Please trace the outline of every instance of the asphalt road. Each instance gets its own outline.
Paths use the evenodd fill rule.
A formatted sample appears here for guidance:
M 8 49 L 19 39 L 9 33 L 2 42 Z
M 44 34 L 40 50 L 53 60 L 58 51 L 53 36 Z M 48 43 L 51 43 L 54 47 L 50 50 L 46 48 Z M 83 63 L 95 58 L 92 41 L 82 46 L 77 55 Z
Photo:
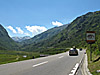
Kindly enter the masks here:
M 84 54 L 84 51 L 79 51 L 79 55 L 77 56 L 70 56 L 69 57 L 68 52 L 59 54 L 46 57 L 40 58 L 29 60 L 23 61 L 12 63 L 1 65 L 0 66 L 0 75 L 68 75 L 72 72 L 71 71 L 74 67 L 76 63 L 79 63 Z

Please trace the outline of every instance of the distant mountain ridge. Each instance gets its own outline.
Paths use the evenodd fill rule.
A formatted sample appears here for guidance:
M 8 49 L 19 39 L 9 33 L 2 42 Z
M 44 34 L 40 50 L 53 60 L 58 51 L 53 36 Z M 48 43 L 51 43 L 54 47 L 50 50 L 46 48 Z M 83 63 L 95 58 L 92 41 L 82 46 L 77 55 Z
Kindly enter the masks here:
M 8 34 L 8 33 L 4 27 L 0 24 L 0 50 L 13 50 L 18 49 L 18 44 L 14 41 L 12 40 Z
M 28 44 L 36 43 L 41 41 L 46 40 L 52 37 L 57 34 L 68 26 L 67 24 L 59 27 L 55 27 L 44 32 L 35 36 L 32 38 L 28 36 L 22 37 L 13 37 L 11 38 L 8 34 L 8 33 L 4 27 L 0 24 L 0 50 L 21 50 L 20 46 L 21 47 L 22 45 L 22 48 L 26 46 L 24 45 L 30 45 Z
M 28 39 L 32 38 L 29 36 L 26 36 L 22 37 L 12 37 L 13 40 L 17 42 L 19 42 L 23 41 L 27 39 Z
M 55 27 L 48 30 L 42 33 L 37 35 L 30 39 L 27 39 L 21 42 L 21 44 L 26 45 L 35 43 L 45 40 L 49 39 L 60 32 L 68 26 L 68 24 L 66 24 L 64 25 L 59 27 Z

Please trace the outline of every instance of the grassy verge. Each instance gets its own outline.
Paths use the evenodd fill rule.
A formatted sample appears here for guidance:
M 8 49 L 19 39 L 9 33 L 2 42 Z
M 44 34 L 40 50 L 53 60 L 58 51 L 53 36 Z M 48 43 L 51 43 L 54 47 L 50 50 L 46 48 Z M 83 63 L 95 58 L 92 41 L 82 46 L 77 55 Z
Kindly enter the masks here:
M 62 53 L 68 51 L 70 49 L 62 48 L 47 48 L 49 49 L 44 49 L 39 52 L 42 53 L 52 55 Z
M 4 64 L 14 62 L 25 60 L 32 59 L 34 55 L 35 58 L 39 57 L 40 54 L 36 52 L 31 52 L 17 51 L 10 51 L 0 50 L 0 64 Z
M 92 59 L 93 61 L 91 63 L 90 58 L 90 52 L 91 51 L 87 50 L 88 58 L 88 67 L 90 71 L 93 75 L 100 75 L 100 73 L 97 73 L 97 70 L 100 70 L 100 60 L 96 61 L 94 60 L 97 60 L 100 56 L 100 55 L 96 55 L 95 53 L 92 53 Z M 94 61 L 96 62 L 93 62 Z
M 4 50 L 0 50 L 0 64 L 5 64 L 13 62 L 21 61 L 24 60 L 33 59 L 33 55 L 34 57 L 35 58 L 42 57 L 39 55 L 43 54 L 41 55 L 52 55 L 62 53 L 67 51 L 68 49 L 54 48 L 50 49 L 52 48 L 39 52 L 32 52 L 18 51 L 12 51 Z

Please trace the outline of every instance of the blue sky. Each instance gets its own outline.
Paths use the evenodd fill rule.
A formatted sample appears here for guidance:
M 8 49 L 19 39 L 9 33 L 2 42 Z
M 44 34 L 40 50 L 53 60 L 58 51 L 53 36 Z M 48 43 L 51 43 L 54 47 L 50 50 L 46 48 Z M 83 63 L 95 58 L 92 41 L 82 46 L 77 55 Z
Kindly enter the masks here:
M 71 22 L 77 17 L 87 13 L 87 12 L 91 12 L 98 11 L 100 10 L 100 0 L 0 0 L 0 24 L 2 24 L 6 29 L 11 37 L 16 36 L 20 36 L 18 37 L 25 36 L 29 36 L 33 37 L 33 36 L 45 31 L 56 26 L 60 26 L 64 24 L 67 24 Z

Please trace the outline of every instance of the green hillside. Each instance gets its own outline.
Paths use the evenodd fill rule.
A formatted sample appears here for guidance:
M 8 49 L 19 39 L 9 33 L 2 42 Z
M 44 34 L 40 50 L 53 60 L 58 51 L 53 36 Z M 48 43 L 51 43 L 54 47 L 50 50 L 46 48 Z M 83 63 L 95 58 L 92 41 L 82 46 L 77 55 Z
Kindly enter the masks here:
M 0 24 L 0 50 L 17 50 L 18 48 L 18 44 L 10 38 L 7 32 L 4 27 Z
M 85 39 L 86 41 L 85 37 L 86 39 L 85 34 L 86 36 L 86 31 L 96 31 L 96 34 L 97 40 L 100 32 L 100 11 L 96 11 L 98 12 L 90 12 L 86 14 L 75 19 L 66 29 L 61 32 L 55 37 L 53 37 L 55 38 L 51 41 L 56 44 L 52 45 L 55 47 L 60 47 L 58 46 L 63 47 L 72 47 L 73 45 L 80 46 L 85 46 L 86 42 Z
M 37 35 L 30 39 L 25 40 L 19 43 L 23 46 L 21 47 L 24 47 L 28 45 L 37 43 L 42 41 L 47 40 L 51 38 L 55 35 L 62 31 L 64 29 L 69 25 L 67 24 L 59 27 L 55 27 L 48 30 L 42 33 Z
M 48 30 L 42 33 L 37 35 L 32 38 L 21 42 L 21 44 L 25 45 L 35 43 L 40 42 L 44 40 L 50 39 L 52 37 L 57 34 L 68 26 L 67 24 L 59 27 L 55 27 Z
M 69 27 L 67 27 L 63 30 L 59 32 L 59 33 L 47 40 L 44 40 L 40 42 L 31 44 L 26 46 L 23 48 L 22 49 L 24 50 L 31 51 L 48 50 L 49 47 L 49 49 L 52 48 L 63 48 L 72 47 L 74 45 L 78 47 L 81 46 L 79 47 L 83 47 L 87 46 L 87 44 L 85 40 L 86 40 L 85 37 L 86 39 L 85 34 L 86 36 L 86 31 L 90 30 L 91 31 L 96 31 L 96 36 L 97 40 L 99 40 L 98 36 L 99 38 L 100 28 L 100 11 L 95 11 L 97 12 L 90 12 L 86 14 L 76 18 L 72 23 L 67 26 Z

